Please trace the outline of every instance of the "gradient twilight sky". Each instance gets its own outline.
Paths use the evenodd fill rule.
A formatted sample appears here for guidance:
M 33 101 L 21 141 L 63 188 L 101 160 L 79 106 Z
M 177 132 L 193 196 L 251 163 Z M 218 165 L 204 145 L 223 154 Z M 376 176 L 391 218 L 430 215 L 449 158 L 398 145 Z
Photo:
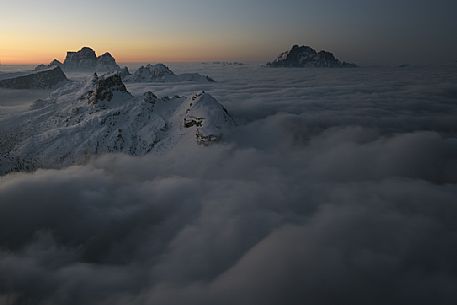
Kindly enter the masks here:
M 55 58 L 63 60 L 67 50 L 77 50 L 83 46 L 90 46 L 99 53 L 110 51 L 119 62 L 195 61 L 214 60 L 269 61 L 295 43 L 309 45 L 317 49 L 324 49 L 334 52 L 339 58 L 361 64 L 442 63 L 457 61 L 457 1 L 451 0 L 286 0 L 279 1 L 265 0 L 128 0 L 81 0 L 77 1 L 57 0 L 0 0 L 0 59 L 3 64 L 19 64 L 46 63 Z

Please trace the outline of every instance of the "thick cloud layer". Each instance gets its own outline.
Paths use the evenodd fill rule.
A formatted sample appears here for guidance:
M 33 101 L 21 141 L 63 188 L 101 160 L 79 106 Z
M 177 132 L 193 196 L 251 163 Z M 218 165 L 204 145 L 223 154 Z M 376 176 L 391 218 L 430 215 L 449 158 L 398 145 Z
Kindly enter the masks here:
M 302 92 L 308 83 L 313 90 L 314 83 L 303 74 L 293 87 L 287 85 L 299 72 L 267 71 L 262 82 L 252 70 L 252 88 L 239 84 L 238 99 L 221 93 L 229 87 L 236 88 L 236 79 L 229 79 L 212 88 L 242 122 L 222 144 L 206 147 L 179 146 L 170 153 L 134 158 L 123 155 L 106 155 L 84 165 L 57 170 L 42 170 L 29 174 L 15 174 L 0 178 L 0 304 L 352 304 L 455 304 L 457 281 L 457 153 L 456 122 L 450 119 L 457 109 L 452 85 L 439 83 L 449 72 L 430 74 L 430 85 L 404 81 L 401 91 L 382 77 L 378 77 L 379 94 L 387 94 L 370 101 L 374 79 L 366 86 L 354 81 L 362 71 L 350 72 L 347 82 L 336 72 L 314 72 L 335 96 L 331 99 L 324 89 L 313 97 Z M 261 93 L 266 87 L 273 72 L 283 86 L 268 90 L 273 97 Z M 175 92 L 183 95 L 190 85 L 184 85 Z M 362 72 L 375 79 L 379 74 Z M 413 70 L 408 74 L 420 78 Z

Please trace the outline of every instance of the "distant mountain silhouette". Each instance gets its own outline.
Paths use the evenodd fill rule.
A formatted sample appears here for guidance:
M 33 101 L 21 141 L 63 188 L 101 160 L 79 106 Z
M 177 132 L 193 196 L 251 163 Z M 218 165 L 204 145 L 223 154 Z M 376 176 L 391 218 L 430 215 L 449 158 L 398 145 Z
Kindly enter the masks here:
M 284 52 L 277 57 L 273 62 L 267 63 L 267 66 L 272 67 L 317 67 L 336 68 L 340 68 L 357 67 L 355 64 L 343 62 L 338 59 L 331 53 L 323 50 L 319 52 L 308 46 L 302 46 L 294 45 L 291 50 Z
M 84 47 L 76 52 L 72 51 L 68 51 L 65 59 L 63 64 L 55 58 L 49 65 L 38 65 L 34 70 L 40 70 L 47 69 L 53 66 L 57 66 L 61 67 L 65 71 L 78 71 L 101 72 L 112 72 L 121 70 L 114 57 L 108 52 L 101 55 L 97 57 L 96 52 L 92 49 L 88 47 Z

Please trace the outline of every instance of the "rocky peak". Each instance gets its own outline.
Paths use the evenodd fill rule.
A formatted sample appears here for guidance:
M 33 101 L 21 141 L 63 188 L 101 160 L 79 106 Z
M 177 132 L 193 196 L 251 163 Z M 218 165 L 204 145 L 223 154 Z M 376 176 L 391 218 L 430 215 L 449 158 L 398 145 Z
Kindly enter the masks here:
M 64 73 L 59 66 L 53 66 L 55 67 L 41 69 L 31 73 L 27 74 L 23 74 L 16 76 L 12 78 L 0 80 L 0 87 L 10 88 L 15 89 L 49 89 L 54 87 L 60 83 L 68 80 Z
M 97 59 L 95 51 L 87 47 L 83 47 L 82 49 L 76 52 L 68 51 L 64 63 L 64 69 L 81 70 L 90 70 L 95 67 L 97 63 Z
M 57 66 L 61 67 L 62 65 L 62 64 L 59 60 L 55 59 L 54 60 L 50 62 L 49 66 Z
M 166 66 L 162 64 L 158 64 L 154 65 L 149 64 L 146 66 L 142 66 L 134 73 L 133 78 L 137 81 L 149 81 L 160 80 L 167 76 L 171 76 L 176 74 L 172 71 Z
M 56 66 L 58 67 L 62 67 L 62 64 L 59 60 L 55 59 L 52 61 L 47 65 L 42 64 L 37 66 L 36 66 L 34 70 L 37 71 L 48 69 Z
M 163 64 L 157 64 L 153 65 L 149 64 L 148 65 L 140 67 L 133 75 L 129 76 L 123 76 L 126 81 L 139 82 L 181 82 L 185 81 L 202 82 L 214 82 L 214 80 L 208 76 L 196 73 L 192 73 L 176 74 L 165 65 Z
M 84 91 L 87 91 L 79 99 L 86 99 L 88 103 L 94 105 L 101 101 L 111 101 L 115 92 L 122 92 L 130 95 L 130 94 L 122 81 L 121 77 L 118 73 L 114 73 L 109 75 L 105 75 L 99 76 L 95 73 L 91 80 L 88 83 Z
M 294 45 L 290 50 L 285 52 L 280 55 L 272 62 L 267 64 L 267 66 L 272 67 L 326 67 L 330 68 L 343 67 L 355 67 L 356 65 L 343 62 L 339 60 L 331 53 L 323 50 L 319 52 L 308 46 L 304 46 Z
M 234 125 L 234 121 L 226 109 L 213 97 L 204 91 L 195 92 L 195 93 L 185 101 L 185 115 L 183 124 L 185 128 L 195 128 L 195 134 L 198 144 L 207 145 L 220 140 L 225 130 Z
M 129 71 L 127 66 L 124 66 L 124 67 L 120 69 L 118 73 L 119 73 L 119 74 L 123 80 L 127 77 L 131 75 L 131 73 Z
M 97 57 L 97 71 L 111 71 L 120 70 L 120 68 L 113 57 L 110 53 L 107 52 Z
M 121 69 L 117 64 L 113 56 L 109 53 L 105 53 L 97 57 L 96 52 L 92 49 L 88 47 L 83 47 L 78 52 L 69 51 L 62 66 L 64 70 L 75 71 L 90 71 L 111 72 L 116 71 Z

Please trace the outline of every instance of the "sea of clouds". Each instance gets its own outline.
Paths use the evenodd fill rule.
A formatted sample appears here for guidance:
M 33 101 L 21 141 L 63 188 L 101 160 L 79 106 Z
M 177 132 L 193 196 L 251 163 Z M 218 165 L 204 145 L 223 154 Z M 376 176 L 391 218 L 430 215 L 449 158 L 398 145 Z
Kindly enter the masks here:
M 81 166 L 8 175 L 0 178 L 0 304 L 168 304 L 291 304 L 456 304 L 457 298 L 457 67 L 362 68 L 358 69 L 269 69 L 251 66 L 178 65 L 171 68 L 178 72 L 198 72 L 215 78 L 218 82 L 205 84 L 129 84 L 129 90 L 137 96 L 150 89 L 158 95 L 187 95 L 196 90 L 206 90 L 216 97 L 234 117 L 239 124 L 220 144 L 207 147 L 180 145 L 170 152 L 137 157 L 122 155 L 104 155 Z

